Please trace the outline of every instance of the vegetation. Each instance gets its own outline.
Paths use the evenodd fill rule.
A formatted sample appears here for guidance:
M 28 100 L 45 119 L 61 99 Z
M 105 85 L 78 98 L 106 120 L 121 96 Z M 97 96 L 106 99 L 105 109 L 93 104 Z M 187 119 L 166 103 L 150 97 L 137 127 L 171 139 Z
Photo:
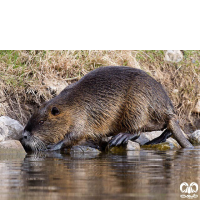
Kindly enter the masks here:
M 30 115 L 37 106 L 43 102 L 52 98 L 55 94 L 49 91 L 47 86 L 44 82 L 45 79 L 52 80 L 61 80 L 69 84 L 79 79 L 90 71 L 100 66 L 117 65 L 129 66 L 139 68 L 144 70 L 158 81 L 161 82 L 168 92 L 169 95 L 173 102 L 178 114 L 181 126 L 187 131 L 196 129 L 197 127 L 196 123 L 199 118 L 199 115 L 192 112 L 198 100 L 198 94 L 200 94 L 200 51 L 184 51 L 184 59 L 178 63 L 171 63 L 164 60 L 165 55 L 165 51 L 80 51 L 0 51 L 0 115 L 7 115 L 18 120 L 23 124 L 25 124 Z

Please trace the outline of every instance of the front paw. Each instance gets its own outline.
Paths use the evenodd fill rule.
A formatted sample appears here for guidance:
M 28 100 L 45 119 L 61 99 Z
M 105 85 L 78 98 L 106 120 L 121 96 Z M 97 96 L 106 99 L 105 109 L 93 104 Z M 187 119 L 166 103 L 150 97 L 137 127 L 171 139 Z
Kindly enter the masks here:
M 117 135 L 112 137 L 112 138 L 108 143 L 108 145 L 110 148 L 115 146 L 126 145 L 128 142 L 128 140 L 131 140 L 136 138 L 137 136 L 133 134 L 125 133 L 120 133 Z
M 53 151 L 60 150 L 62 148 L 64 141 L 63 140 L 55 144 L 47 145 L 47 150 L 45 151 Z

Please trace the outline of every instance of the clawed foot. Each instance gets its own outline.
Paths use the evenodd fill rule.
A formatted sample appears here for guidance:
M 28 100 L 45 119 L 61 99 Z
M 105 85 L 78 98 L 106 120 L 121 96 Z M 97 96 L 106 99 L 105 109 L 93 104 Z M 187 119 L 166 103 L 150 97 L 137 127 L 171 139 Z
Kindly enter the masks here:
M 166 142 L 166 141 L 172 134 L 167 128 L 160 136 L 144 144 L 145 145 L 152 145 L 161 143 Z
M 135 140 L 140 136 L 136 134 L 123 133 L 119 133 L 118 135 L 112 137 L 112 138 L 108 143 L 109 147 L 117 146 L 122 145 L 126 145 L 128 142 L 128 140 Z

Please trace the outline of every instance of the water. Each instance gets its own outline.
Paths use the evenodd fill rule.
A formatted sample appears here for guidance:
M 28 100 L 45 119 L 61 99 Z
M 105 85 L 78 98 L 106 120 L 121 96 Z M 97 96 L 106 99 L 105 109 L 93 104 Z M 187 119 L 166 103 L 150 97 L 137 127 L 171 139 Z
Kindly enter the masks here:
M 183 181 L 189 183 L 194 182 L 200 184 L 200 147 L 197 147 L 193 150 L 182 149 L 177 151 L 162 151 L 150 150 L 132 151 L 122 154 L 102 154 L 98 155 L 90 154 L 81 154 L 65 155 L 57 153 L 21 156 L 19 155 L 0 155 L 0 199 L 43 199 L 41 200 L 50 199 L 89 199 L 93 200 L 104 199 L 153 199 L 151 200 L 159 199 L 163 200 L 168 199 L 181 199 L 180 185 Z M 200 189 L 196 194 L 200 196 Z

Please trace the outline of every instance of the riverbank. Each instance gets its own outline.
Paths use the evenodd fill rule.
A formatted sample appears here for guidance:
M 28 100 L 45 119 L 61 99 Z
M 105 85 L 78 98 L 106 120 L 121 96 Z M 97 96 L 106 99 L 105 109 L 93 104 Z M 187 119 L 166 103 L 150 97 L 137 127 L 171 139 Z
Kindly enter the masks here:
M 183 129 L 188 133 L 200 128 L 200 118 L 199 113 L 195 111 L 200 93 L 200 51 L 183 51 L 183 59 L 179 62 L 170 62 L 165 60 L 165 51 L 83 51 L 0 51 L 0 116 L 6 115 L 21 122 L 24 126 L 36 107 L 55 96 L 66 86 L 78 80 L 90 71 L 101 66 L 116 65 L 121 65 L 139 68 L 147 72 L 164 86 L 173 102 L 178 114 L 180 123 Z

